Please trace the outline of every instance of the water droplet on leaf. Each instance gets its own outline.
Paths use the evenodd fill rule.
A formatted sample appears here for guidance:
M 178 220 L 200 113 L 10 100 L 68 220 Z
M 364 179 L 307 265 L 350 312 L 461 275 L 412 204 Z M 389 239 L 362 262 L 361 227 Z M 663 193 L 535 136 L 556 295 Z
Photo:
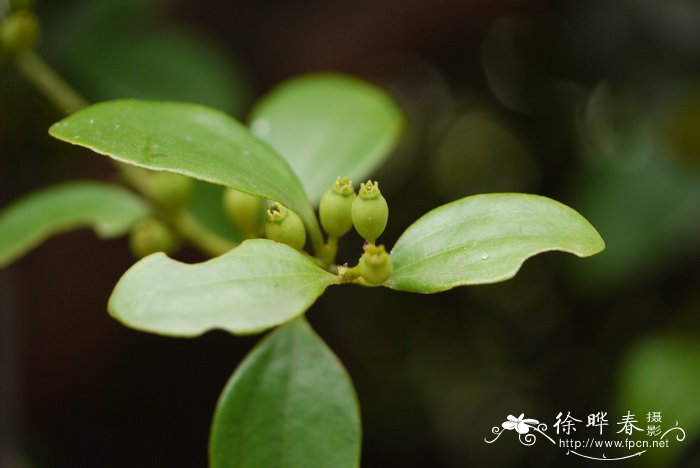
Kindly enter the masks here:
M 251 126 L 251 130 L 256 136 L 263 137 L 267 136 L 271 130 L 269 121 L 267 119 L 259 118 L 254 121 Z

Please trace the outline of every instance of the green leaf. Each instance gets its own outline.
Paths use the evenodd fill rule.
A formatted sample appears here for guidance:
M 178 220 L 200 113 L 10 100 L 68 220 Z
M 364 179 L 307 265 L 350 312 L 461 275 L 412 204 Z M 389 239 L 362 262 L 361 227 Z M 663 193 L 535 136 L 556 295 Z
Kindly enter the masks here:
M 669 132 L 673 129 L 683 135 L 695 135 L 682 125 L 673 123 L 678 111 L 700 108 L 699 99 L 681 92 L 676 99 L 683 103 L 676 107 L 670 104 L 662 126 L 656 110 L 651 108 L 642 96 L 634 96 L 602 83 L 591 93 L 580 123 L 583 160 L 590 162 L 577 170 L 576 177 L 568 186 L 570 195 L 607 240 L 608 248 L 605 255 L 598 256 L 583 268 L 576 268 L 575 272 L 581 284 L 591 292 L 602 293 L 663 275 L 666 269 L 698 253 L 697 214 L 700 210 L 700 172 L 690 169 L 692 163 L 683 160 L 683 153 L 674 154 L 672 147 L 674 140 Z M 692 126 L 700 123 L 689 122 Z
M 54 5 L 50 2 L 39 2 L 39 16 L 42 20 L 41 54 L 66 75 L 69 81 L 91 102 L 121 98 L 135 98 L 192 101 L 237 114 L 243 110 L 248 91 L 247 81 L 234 61 L 230 51 L 226 52 L 188 25 L 181 24 L 172 17 L 173 2 L 160 0 L 76 0 L 63 5 Z
M 604 250 L 604 242 L 594 228 L 576 211 L 560 203 L 542 196 L 509 193 L 470 196 L 437 208 L 426 214 L 407 229 L 397 242 L 391 253 L 395 271 L 385 285 L 394 289 L 424 293 L 433 293 L 459 286 L 492 283 L 506 280 L 513 277 L 527 258 L 542 252 L 559 250 L 586 257 Z
M 265 239 L 255 239 L 243 242 L 240 246 L 219 257 L 199 264 L 189 265 L 171 259 L 162 253 L 153 254 L 141 260 L 125 273 L 116 286 L 109 301 L 109 311 L 116 319 L 133 328 L 158 334 L 178 336 L 194 336 L 214 328 L 220 328 L 235 334 L 257 333 L 290 320 L 304 313 L 329 285 L 337 283 L 337 277 L 321 269 L 305 256 L 289 246 Z
M 298 213 L 303 220 L 312 238 L 315 248 L 319 248 L 322 242 L 319 226 L 301 183 L 287 162 L 267 145 L 253 136 L 247 128 L 226 114 L 204 106 L 186 103 L 132 100 L 116 100 L 93 105 L 53 125 L 49 131 L 52 136 L 64 141 L 89 148 L 98 153 L 106 155 L 118 161 L 154 170 L 162 170 L 182 174 L 209 182 L 234 188 L 258 196 L 278 201 Z
M 297 468 L 355 468 L 359 466 L 360 444 L 360 419 L 358 405 L 350 379 L 338 359 L 303 319 L 298 319 L 271 333 L 248 355 L 228 382 L 218 403 L 212 427 L 210 442 L 210 467 L 215 468 L 265 468 L 274 467 Z
M 240 243 L 244 238 L 238 227 L 234 225 L 224 212 L 223 201 L 224 187 L 195 180 L 193 186 L 193 192 L 188 202 L 187 209 L 195 218 L 199 222 L 218 235 L 237 243 Z
M 52 235 L 84 227 L 92 227 L 99 236 L 107 238 L 124 234 L 134 222 L 148 213 L 148 208 L 138 197 L 117 186 L 95 182 L 77 181 L 54 186 L 34 193 L 13 203 L 0 212 L 0 267 L 5 266 L 38 245 Z
M 600 292 L 614 290 L 628 284 L 660 275 L 671 266 L 698 253 L 697 214 L 700 210 L 700 173 L 674 161 L 670 156 L 656 153 L 638 168 L 624 170 L 607 167 L 591 167 L 581 170 L 578 178 L 570 187 L 572 196 L 605 238 L 609 247 L 604 254 L 576 268 L 577 276 L 583 283 Z
M 213 47 L 196 35 L 184 30 L 176 30 L 159 33 L 98 35 L 88 42 L 82 54 L 71 56 L 69 66 L 72 73 L 87 92 L 88 97 L 95 97 L 100 99 L 133 98 L 179 100 L 196 102 L 224 110 L 241 110 L 246 88 L 243 80 Z
M 616 401 L 618 414 L 625 414 L 629 411 L 636 415 L 639 422 L 644 423 L 649 412 L 660 412 L 662 416 L 661 427 L 665 431 L 675 426 L 676 421 L 684 430 L 687 437 L 681 444 L 675 437 L 680 433 L 675 430 L 667 434 L 670 449 L 662 450 L 650 450 L 643 466 L 655 467 L 672 466 L 682 466 L 672 462 L 682 456 L 685 449 L 691 449 L 697 440 L 700 427 L 700 405 L 698 405 L 698 394 L 700 390 L 700 343 L 697 336 L 686 336 L 669 334 L 645 338 L 635 343 L 622 359 L 617 381 L 619 391 Z
M 389 94 L 368 83 L 348 76 L 327 73 L 302 76 L 283 83 L 262 99 L 251 114 L 251 127 L 254 133 L 269 143 L 290 162 L 296 173 L 303 176 L 304 185 L 311 201 L 317 204 L 322 195 L 333 183 L 338 176 L 347 176 L 357 182 L 369 176 L 385 159 L 398 141 L 404 122 L 404 115 Z

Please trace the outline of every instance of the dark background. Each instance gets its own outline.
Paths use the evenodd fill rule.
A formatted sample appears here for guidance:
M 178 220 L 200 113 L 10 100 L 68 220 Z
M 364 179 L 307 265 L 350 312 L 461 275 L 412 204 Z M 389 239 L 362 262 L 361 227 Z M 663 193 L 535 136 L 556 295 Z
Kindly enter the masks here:
M 45 28 L 39 51 L 91 101 L 128 96 L 190 100 L 215 106 L 242 118 L 253 101 L 282 80 L 307 71 L 334 70 L 356 74 L 389 89 L 401 103 L 411 124 L 402 144 L 378 175 L 392 211 L 385 241 L 389 246 L 413 220 L 437 205 L 474 193 L 515 190 L 546 195 L 573 206 L 599 228 L 608 249 L 596 258 L 581 260 L 559 253 L 530 259 L 516 278 L 503 284 L 459 289 L 433 296 L 408 295 L 383 289 L 331 288 L 307 314 L 312 324 L 344 362 L 356 384 L 363 415 L 363 467 L 591 466 L 542 441 L 527 449 L 509 433 L 492 446 L 483 442 L 508 414 L 524 414 L 551 425 L 560 410 L 584 419 L 589 412 L 608 411 L 612 427 L 626 411 L 664 411 L 667 427 L 677 420 L 687 431 L 686 441 L 629 462 L 625 466 L 700 467 L 700 319 L 700 5 L 683 0 L 473 1 L 314 1 L 282 2 L 75 0 L 38 3 L 37 10 Z M 3 467 L 205 467 L 209 425 L 217 397 L 235 367 L 257 340 L 214 331 L 192 340 L 164 338 L 126 329 L 106 314 L 106 301 L 116 281 L 132 262 L 125 239 L 101 241 L 87 230 L 56 236 L 0 274 L 0 405 Z M 3 206 L 34 189 L 62 180 L 91 177 L 109 180 L 115 176 L 106 161 L 80 149 L 50 140 L 45 130 L 62 116 L 7 64 L 0 69 L 0 201 Z M 185 250 L 179 258 L 199 260 L 197 252 Z

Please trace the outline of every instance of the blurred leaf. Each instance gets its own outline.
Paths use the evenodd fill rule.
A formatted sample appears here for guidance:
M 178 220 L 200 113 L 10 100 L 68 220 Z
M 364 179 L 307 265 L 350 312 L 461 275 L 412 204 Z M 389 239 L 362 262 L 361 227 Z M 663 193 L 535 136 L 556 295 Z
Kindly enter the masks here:
M 506 106 L 520 112 L 529 113 L 536 104 L 536 93 L 532 92 L 542 84 L 543 72 L 542 56 L 537 60 L 532 60 L 537 56 L 536 51 L 541 55 L 544 49 L 533 44 L 537 26 L 532 20 L 521 18 L 509 17 L 496 20 L 484 38 L 481 53 L 484 70 L 490 88 L 495 97 Z
M 122 98 L 142 98 L 181 101 L 191 101 L 228 111 L 240 111 L 244 102 L 245 86 L 223 57 L 209 44 L 192 34 L 178 31 L 168 33 L 131 35 L 124 37 L 112 37 L 98 36 L 81 55 L 72 56 L 71 71 L 87 95 L 99 100 Z
M 645 340 L 634 346 L 623 360 L 618 378 L 619 393 L 617 403 L 618 411 L 623 415 L 629 410 L 637 416 L 638 421 L 644 423 L 648 412 L 662 412 L 661 428 L 663 432 L 677 424 L 685 430 L 687 438 L 681 443 L 676 440 L 676 432 L 668 433 L 669 449 L 650 450 L 643 458 L 646 466 L 667 466 L 697 439 L 697 432 L 700 427 L 700 406 L 698 399 L 700 388 L 700 342 L 697 337 L 690 339 L 677 336 L 665 336 Z
M 141 260 L 125 273 L 116 286 L 109 301 L 110 314 L 129 327 L 158 334 L 177 336 L 195 336 L 214 328 L 220 328 L 235 334 L 257 333 L 290 320 L 304 313 L 328 286 L 337 282 L 335 276 L 321 269 L 305 256 L 287 245 L 264 239 L 247 240 L 222 256 L 193 266 L 170 259 L 163 253 L 154 254 Z
M 291 468 L 357 468 L 360 461 L 360 418 L 358 405 L 350 379 L 338 359 L 303 319 L 297 319 L 270 334 L 246 357 L 229 381 L 217 405 L 210 438 L 210 463 L 213 468 L 243 467 L 252 468 L 282 467 Z
M 384 91 L 370 84 L 352 77 L 336 74 L 315 74 L 296 78 L 281 84 L 259 102 L 251 114 L 251 128 L 256 135 L 269 143 L 290 162 L 297 174 L 301 176 L 309 198 L 315 205 L 338 176 L 346 176 L 357 182 L 366 178 L 382 163 L 397 143 L 404 123 L 404 116 L 394 100 Z
M 194 189 L 189 201 L 187 208 L 195 217 L 200 222 L 212 231 L 234 242 L 239 242 L 244 239 L 243 235 L 235 225 L 229 220 L 224 211 L 222 201 L 223 195 L 225 188 L 219 185 L 211 184 L 197 180 L 194 180 Z
M 674 155 L 681 161 L 692 165 L 696 168 L 700 167 L 700 134 L 697 130 L 700 126 L 700 86 L 695 85 L 683 91 L 672 101 L 663 126 L 665 141 L 673 151 Z
M 644 164 L 659 150 L 653 119 L 649 112 L 641 102 L 641 98 L 623 90 L 613 89 L 606 81 L 598 84 L 588 98 L 580 124 L 581 142 L 584 155 L 594 164 L 601 166 L 609 166 L 622 170 L 633 170 Z
M 46 5 L 47 30 L 41 47 L 52 63 L 56 63 L 69 79 L 90 100 L 98 101 L 121 98 L 163 99 L 196 102 L 239 115 L 247 103 L 249 85 L 230 53 L 226 55 L 217 45 L 191 29 L 177 26 L 165 29 L 155 24 L 172 2 L 160 0 L 88 0 L 60 6 L 59 10 L 53 10 L 51 5 Z
M 391 253 L 395 271 L 385 285 L 394 289 L 424 293 L 434 293 L 458 286 L 499 282 L 513 277 L 526 259 L 541 252 L 560 250 L 584 257 L 596 254 L 605 248 L 603 241 L 595 229 L 578 212 L 549 198 L 533 195 L 504 193 L 479 195 L 464 198 L 432 210 L 410 226 L 398 240 Z
M 584 268 L 577 268 L 577 276 L 586 283 L 600 287 L 613 288 L 657 271 L 661 267 L 686 256 L 698 248 L 700 201 L 700 175 L 675 165 L 666 157 L 658 154 L 633 170 L 622 170 L 611 167 L 590 168 L 582 172 L 571 189 L 578 204 L 606 240 L 607 248 L 605 253 L 588 262 Z
M 546 113 L 559 114 L 562 105 L 571 104 L 571 98 L 579 94 L 576 83 L 560 78 L 567 73 L 562 71 L 575 46 L 567 27 L 550 19 L 546 20 L 532 17 L 506 17 L 497 19 L 485 36 L 481 50 L 481 56 L 485 75 L 490 89 L 497 100 L 507 108 L 529 115 L 540 115 Z
M 36 2 L 36 6 L 41 18 L 45 19 L 46 25 L 44 29 L 49 40 L 41 44 L 53 54 L 68 53 L 70 48 L 74 48 L 77 53 L 90 45 L 81 41 L 103 35 L 111 35 L 128 33 L 148 29 L 148 24 L 156 12 L 167 7 L 171 0 L 74 0 L 70 2 Z M 60 37 L 62 41 L 52 40 Z
M 148 208 L 138 197 L 115 185 L 84 181 L 77 181 L 54 186 L 39 191 L 17 201 L 5 208 L 0 214 L 0 266 L 6 265 L 38 245 L 52 235 L 84 227 L 92 227 L 98 235 L 105 238 L 118 236 L 126 233 L 134 222 L 148 213 Z
M 130 100 L 118 100 L 96 104 L 68 117 L 50 128 L 50 134 L 61 140 L 86 147 L 119 161 L 154 170 L 163 170 L 178 173 L 280 202 L 299 214 L 317 245 L 321 236 L 317 221 L 300 181 L 286 162 L 275 151 L 252 135 L 246 127 L 227 115 L 216 110 L 195 104 Z
M 436 181 L 435 187 L 450 199 L 458 198 L 468 195 L 479 193 L 519 191 L 531 189 L 537 178 L 536 168 L 528 151 L 516 137 L 497 119 L 484 113 L 470 111 L 458 116 L 450 125 L 437 146 L 432 163 Z
M 700 174 L 691 164 L 683 165 L 675 158 L 662 138 L 660 123 L 669 124 L 668 119 L 659 119 L 660 110 L 651 111 L 643 96 L 601 82 L 591 94 L 581 121 L 582 150 L 590 164 L 582 168 L 570 188 L 572 197 L 597 227 L 606 240 L 608 248 L 604 254 L 591 260 L 584 269 L 577 269 L 578 279 L 585 285 L 601 290 L 618 288 L 621 284 L 637 281 L 660 270 L 698 249 L 700 198 Z M 659 102 L 653 108 L 661 107 Z

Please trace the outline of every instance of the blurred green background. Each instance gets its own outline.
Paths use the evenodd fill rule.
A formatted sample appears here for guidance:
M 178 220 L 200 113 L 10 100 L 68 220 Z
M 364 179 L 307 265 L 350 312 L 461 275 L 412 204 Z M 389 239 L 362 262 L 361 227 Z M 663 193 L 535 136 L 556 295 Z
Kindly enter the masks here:
M 212 0 L 43 0 L 36 5 L 44 27 L 39 51 L 92 102 L 126 96 L 202 102 L 244 118 L 251 103 L 277 82 L 306 71 L 334 70 L 355 74 L 387 87 L 402 104 L 411 124 L 401 146 L 377 175 L 392 211 L 385 241 L 390 246 L 413 220 L 435 206 L 476 192 L 519 191 L 544 194 L 574 207 L 592 222 L 608 244 L 605 253 L 584 261 L 562 254 L 547 254 L 528 261 L 518 277 L 504 284 L 462 288 L 431 297 L 364 288 L 331 288 L 309 312 L 310 321 L 346 365 L 357 387 L 364 420 L 363 467 L 441 467 L 592 466 L 542 442 L 526 448 L 508 433 L 493 446 L 483 442 L 508 414 L 537 418 L 551 426 L 560 410 L 583 420 L 588 413 L 608 411 L 612 428 L 625 412 L 663 411 L 665 428 L 677 421 L 688 432 L 685 441 L 625 463 L 629 466 L 700 467 L 700 23 L 700 4 L 691 0 L 447 1 L 362 0 L 229 2 Z M 205 467 L 209 423 L 218 394 L 238 362 L 257 340 L 214 332 L 190 341 L 164 338 L 128 330 L 106 315 L 106 301 L 115 282 L 132 262 L 125 239 L 100 242 L 87 230 L 53 238 L 0 274 L 0 465 L 10 467 Z M 106 160 L 49 139 L 46 128 L 62 116 L 7 64 L 0 69 L 0 207 L 34 189 L 65 179 L 115 177 Z M 199 184 L 195 202 L 202 215 L 224 233 L 233 228 L 221 222 L 217 188 Z M 195 251 L 184 251 L 181 259 L 199 260 Z M 341 261 L 356 251 L 340 252 Z

